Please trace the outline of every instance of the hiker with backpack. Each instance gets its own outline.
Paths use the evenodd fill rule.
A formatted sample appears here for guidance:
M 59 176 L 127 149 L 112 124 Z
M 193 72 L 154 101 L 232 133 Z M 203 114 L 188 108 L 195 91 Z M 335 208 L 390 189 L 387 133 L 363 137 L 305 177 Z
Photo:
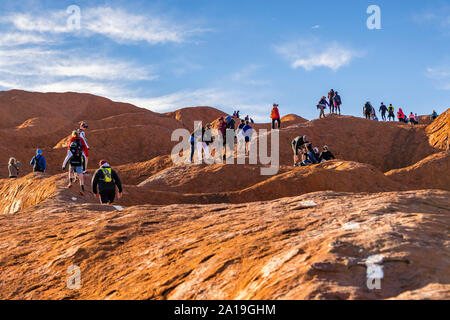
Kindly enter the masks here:
M 319 102 L 317 106 L 317 109 L 320 109 L 320 112 L 319 119 L 323 117 L 325 118 L 325 113 L 324 111 L 327 106 L 329 103 L 327 101 L 325 96 L 323 96 Z
M 395 112 L 394 114 L 395 110 L 394 107 L 392 105 L 391 103 L 388 109 L 388 119 L 390 122 L 392 117 L 392 121 L 395 121 Z
M 83 153 L 82 149 L 76 142 L 72 142 L 70 146 L 66 157 L 62 165 L 62 170 L 64 171 L 68 163 L 69 165 L 69 173 L 68 175 L 69 179 L 69 183 L 67 188 L 71 188 L 74 181 L 79 180 L 80 186 L 80 195 L 84 195 L 85 190 L 84 186 L 83 163 Z M 73 173 L 73 178 L 71 177 Z
M 69 151 L 72 144 L 72 143 L 76 143 L 77 144 L 77 148 L 81 149 L 83 153 L 83 159 L 82 157 L 83 162 L 82 166 L 83 172 L 84 175 L 86 172 L 86 166 L 88 162 L 89 152 L 88 148 L 84 140 L 81 138 L 79 129 L 72 132 L 72 136 L 69 142 L 67 151 Z
M 116 186 L 118 190 L 118 198 L 121 199 L 123 195 L 123 191 L 121 181 L 119 177 L 115 171 L 111 167 L 106 160 L 101 160 L 99 163 L 100 168 L 96 172 L 93 177 L 92 182 L 92 191 L 96 199 L 100 199 L 101 204 L 107 205 L 111 205 L 114 201 L 116 196 Z
M 273 107 L 271 111 L 272 128 L 274 131 L 275 127 L 275 123 L 279 124 L 278 125 L 278 129 L 282 128 L 281 127 L 281 120 L 278 108 L 279 105 L 277 104 L 273 104 Z
M 335 107 L 335 111 L 337 114 L 338 112 L 340 116 L 341 115 L 341 111 L 340 106 L 342 105 L 342 101 L 340 96 L 336 90 L 334 97 L 333 101 L 334 101 Z
M 19 168 L 21 164 L 15 158 L 11 157 L 9 160 L 8 164 L 9 178 L 17 178 L 19 174 Z
M 308 139 L 309 138 L 305 135 L 306 136 L 299 136 L 293 139 L 291 144 L 294 155 L 294 167 L 298 165 L 299 161 L 299 153 L 303 148 L 305 144 L 309 142 Z
M 334 101 L 335 93 L 333 89 L 332 88 L 328 94 L 328 98 L 329 102 L 328 104 L 330 108 L 330 114 L 335 112 L 335 103 Z
M 33 172 L 39 172 L 44 173 L 46 170 L 46 160 L 41 149 L 37 149 L 36 151 L 36 155 L 34 156 L 30 162 L 30 166 L 31 164 L 33 167 Z
M 387 108 L 382 101 L 380 108 L 379 109 L 380 113 L 381 111 L 382 120 L 385 121 L 386 121 L 386 113 L 388 109 Z

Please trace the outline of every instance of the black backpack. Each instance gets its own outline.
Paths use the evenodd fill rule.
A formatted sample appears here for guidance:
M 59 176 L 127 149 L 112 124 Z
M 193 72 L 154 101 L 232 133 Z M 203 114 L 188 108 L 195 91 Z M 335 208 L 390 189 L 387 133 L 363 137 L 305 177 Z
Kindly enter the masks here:
M 36 172 L 41 172 L 44 170 L 40 167 L 39 162 L 39 161 L 41 157 L 41 155 L 37 156 L 35 156 L 34 159 L 35 161 L 34 162 L 33 171 Z
M 70 165 L 74 167 L 78 167 L 82 165 L 82 147 L 80 143 L 76 143 L 75 141 L 71 144 L 70 148 L 71 154 L 72 152 L 72 156 L 70 159 Z

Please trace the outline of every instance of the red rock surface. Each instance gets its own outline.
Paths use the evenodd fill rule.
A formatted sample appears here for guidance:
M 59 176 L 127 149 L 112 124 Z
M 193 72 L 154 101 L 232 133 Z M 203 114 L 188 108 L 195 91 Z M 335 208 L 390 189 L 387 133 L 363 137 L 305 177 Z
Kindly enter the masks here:
M 7 177 L 6 163 L 11 155 L 22 162 L 20 179 L 0 179 L 0 298 L 5 299 L 449 299 L 450 285 L 448 228 L 450 211 L 449 155 L 448 150 L 449 110 L 433 122 L 412 127 L 404 124 L 376 122 L 349 116 L 328 115 L 325 119 L 308 121 L 296 115 L 284 116 L 280 136 L 280 171 L 274 176 L 260 175 L 261 165 L 173 165 L 169 154 L 174 143 L 169 140 L 173 130 L 179 128 L 193 129 L 193 120 L 216 123 L 223 112 L 209 107 L 188 108 L 162 114 L 90 95 L 72 93 L 60 94 L 41 94 L 14 90 L 0 93 L 0 140 L 0 162 L 4 164 L 0 177 Z M 90 126 L 87 135 L 91 148 L 90 169 L 86 179 L 86 196 L 80 196 L 78 186 L 66 190 L 67 176 L 60 169 L 70 132 L 78 126 L 80 121 L 87 121 Z M 90 191 L 90 180 L 96 161 L 106 158 L 120 174 L 124 184 L 124 198 L 116 202 L 123 210 L 99 205 Z M 309 167 L 292 168 L 291 140 L 297 135 L 307 135 L 315 146 L 328 145 L 338 159 Z M 380 290 L 368 290 L 366 259 L 379 254 L 384 273 Z M 28 163 L 38 146 L 44 150 L 50 168 L 46 174 L 31 174 Z M 78 265 L 83 273 L 81 290 L 67 290 L 67 267 Z M 270 129 L 270 123 L 253 125 L 258 129 Z

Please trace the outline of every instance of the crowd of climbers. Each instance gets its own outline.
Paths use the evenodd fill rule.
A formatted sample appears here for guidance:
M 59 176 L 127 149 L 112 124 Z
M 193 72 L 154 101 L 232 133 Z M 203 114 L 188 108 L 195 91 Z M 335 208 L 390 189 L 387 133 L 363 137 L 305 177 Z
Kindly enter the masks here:
M 87 124 L 83 121 L 77 130 L 73 131 L 67 149 L 67 154 L 62 165 L 63 172 L 69 164 L 68 176 L 69 182 L 67 187 L 71 188 L 74 182 L 79 181 L 81 195 L 85 195 L 84 177 L 87 173 L 87 169 L 89 157 L 89 148 L 86 137 Z M 103 204 L 113 204 L 117 187 L 119 200 L 123 194 L 122 185 L 119 177 L 106 160 L 101 160 L 99 166 L 92 179 L 92 191 L 94 195 Z M 249 145 L 253 132 L 253 120 L 247 115 L 244 119 L 240 119 L 240 110 L 232 112 L 234 116 L 220 117 L 217 130 L 223 141 L 223 146 L 227 144 L 227 129 L 235 130 L 235 136 L 245 147 L 245 155 L 249 154 Z M 309 142 L 307 136 L 298 136 L 292 142 L 292 147 L 294 154 L 294 166 L 305 166 L 315 164 L 334 159 L 336 158 L 325 144 L 321 152 Z M 196 148 L 198 155 L 198 159 L 201 163 L 204 154 L 206 159 L 210 159 L 209 145 L 215 141 L 211 130 L 212 126 L 209 122 L 205 127 L 196 128 L 191 135 L 191 145 L 190 160 L 192 164 Z M 331 113 L 341 114 L 342 100 L 338 92 L 331 89 L 328 95 L 328 100 L 324 95 L 320 100 L 317 106 L 320 111 L 319 118 L 325 117 L 325 110 L 328 105 Z M 31 159 L 30 164 L 33 168 L 33 172 L 45 173 L 47 169 L 46 159 L 41 149 L 36 149 L 36 155 Z M 391 103 L 388 108 L 382 101 L 379 111 L 383 121 L 386 121 L 386 113 L 388 121 L 395 121 L 395 110 Z M 273 104 L 270 116 L 273 130 L 281 128 L 281 119 L 278 104 Z M 419 123 L 419 117 L 411 112 L 408 118 L 400 107 L 397 113 L 398 121 L 414 125 Z M 17 178 L 19 174 L 20 162 L 11 157 L 8 163 L 9 178 Z M 375 109 L 368 100 L 363 108 L 363 114 L 366 119 L 378 121 Z M 433 121 L 439 116 L 434 109 L 430 117 Z M 223 157 L 224 161 L 227 157 L 225 146 Z M 197 134 L 200 136 L 198 140 Z
M 88 126 L 85 122 L 81 122 L 79 129 L 73 131 L 70 140 L 68 144 L 67 153 L 62 165 L 62 169 L 64 172 L 69 165 L 68 177 L 69 181 L 67 188 L 71 188 L 74 182 L 79 181 L 80 187 L 80 195 L 85 196 L 84 176 L 88 174 L 87 169 L 89 154 L 89 148 L 86 137 L 86 130 Z M 119 177 L 105 159 L 99 162 L 99 167 L 92 179 L 92 191 L 95 197 L 103 204 L 111 204 L 115 201 L 116 186 L 118 190 L 118 198 L 120 199 L 123 194 L 122 185 Z M 33 166 L 33 172 L 45 173 L 47 169 L 47 164 L 46 159 L 41 149 L 36 149 L 36 155 L 30 160 L 30 165 Z M 14 158 L 10 158 L 8 165 L 9 175 L 10 178 L 17 178 L 19 174 L 20 163 Z

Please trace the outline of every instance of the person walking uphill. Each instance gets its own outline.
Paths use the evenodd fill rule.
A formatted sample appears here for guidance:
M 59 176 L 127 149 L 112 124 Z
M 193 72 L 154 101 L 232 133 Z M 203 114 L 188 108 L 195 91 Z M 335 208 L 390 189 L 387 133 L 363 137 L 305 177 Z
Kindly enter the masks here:
M 325 118 L 325 113 L 324 111 L 328 103 L 325 96 L 323 96 L 319 102 L 317 106 L 317 109 L 320 109 L 320 112 L 319 119 L 323 117 Z
M 88 127 L 87 123 L 83 122 L 80 124 L 79 135 L 80 137 L 83 141 L 86 146 L 86 147 L 89 152 L 89 146 L 87 142 L 85 130 L 89 128 Z M 88 166 L 88 155 L 83 159 L 85 160 L 84 171 L 83 173 L 86 173 L 86 169 Z
M 83 169 L 83 173 L 86 173 L 86 166 L 88 162 L 89 152 L 89 150 L 84 140 L 80 135 L 80 131 L 76 130 L 72 132 L 72 136 L 70 141 L 68 147 L 67 151 L 69 151 L 71 147 L 72 144 L 75 143 L 79 146 L 78 147 L 82 149 L 83 153 L 83 166 L 82 164 Z
M 123 194 L 123 191 L 121 181 L 117 174 L 111 167 L 106 160 L 101 160 L 99 164 L 100 168 L 96 172 L 93 177 L 92 182 L 92 190 L 96 198 L 100 200 L 101 204 L 111 204 L 115 201 L 116 191 L 116 186 L 118 190 L 118 198 L 121 199 Z
M 19 163 L 14 157 L 10 158 L 8 165 L 9 174 L 9 178 L 17 178 L 19 174 L 20 161 Z
M 46 160 L 43 154 L 42 150 L 38 149 L 36 151 L 36 156 L 34 156 L 30 162 L 30 165 L 34 166 L 33 167 L 33 172 L 40 172 L 44 173 L 46 170 Z
M 68 163 L 70 164 L 69 171 L 69 183 L 67 187 L 71 188 L 74 180 L 72 177 L 72 173 L 74 174 L 74 178 L 79 180 L 80 184 L 80 194 L 84 196 L 85 189 L 84 185 L 83 166 L 83 153 L 82 149 L 76 142 L 72 142 L 72 143 L 65 159 L 62 166 L 62 170 L 64 171 Z
M 275 124 L 277 121 L 278 125 L 278 129 L 282 128 L 281 127 L 281 123 L 280 116 L 278 108 L 279 105 L 277 104 L 273 104 L 273 107 L 271 113 L 272 125 L 272 129 L 275 129 Z

